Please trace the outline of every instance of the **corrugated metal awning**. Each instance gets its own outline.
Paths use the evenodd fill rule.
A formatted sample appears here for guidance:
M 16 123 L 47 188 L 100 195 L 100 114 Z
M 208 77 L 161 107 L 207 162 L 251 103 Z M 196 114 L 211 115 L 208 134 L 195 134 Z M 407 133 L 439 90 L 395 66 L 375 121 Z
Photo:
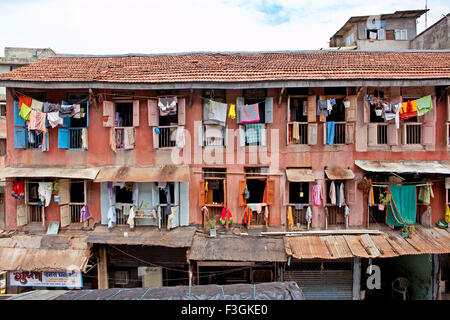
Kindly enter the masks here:
M 83 271 L 85 271 L 90 255 L 89 247 L 85 241 L 86 237 L 50 235 L 39 236 L 38 234 L 31 236 L 14 236 L 10 238 L 4 238 L 0 239 L 0 270 L 13 271 L 17 270 L 28 271 L 64 271 L 70 268 L 76 267 Z
M 286 169 L 286 172 L 287 180 L 291 182 L 314 182 L 314 175 L 312 170 L 310 169 Z
M 0 178 L 42 178 L 49 177 L 62 178 L 87 179 L 94 180 L 100 170 L 97 168 L 92 168 L 82 167 L 78 168 L 74 167 L 7 167 L 0 170 Z
M 370 160 L 355 160 L 355 165 L 366 171 L 373 172 L 383 172 L 406 173 L 431 173 L 450 174 L 450 161 L 392 161 Z
M 93 232 L 88 237 L 86 243 L 99 244 L 124 245 L 134 245 L 157 246 L 177 248 L 187 248 L 191 246 L 196 229 L 194 226 L 178 227 L 169 231 L 160 230 L 156 227 L 135 227 L 131 233 L 128 227 L 123 230 L 118 226 L 112 230 L 108 229 L 107 226 L 97 226 Z M 128 231 L 128 236 L 124 238 L 124 231 Z
M 450 253 L 450 233 L 445 230 L 434 228 L 426 228 L 416 224 L 415 230 L 407 239 L 403 238 L 398 230 L 383 230 L 383 234 L 379 235 L 370 235 L 366 234 L 358 235 L 311 236 L 288 236 L 284 237 L 284 241 L 286 254 L 297 259 L 339 259 L 359 257 L 364 258 L 389 258 L 404 255 L 431 254 L 443 254 Z
M 157 165 L 153 166 L 132 166 L 110 167 L 102 167 L 94 181 L 95 182 L 188 182 L 190 179 L 189 167 L 186 165 Z
M 348 169 L 341 168 L 339 167 L 334 167 L 336 168 L 325 169 L 325 172 L 327 176 L 330 180 L 343 180 L 354 179 L 355 176 L 352 170 Z
M 278 238 L 245 237 L 231 236 L 221 236 L 214 238 L 206 238 L 202 236 L 196 235 L 192 244 L 188 258 L 189 260 L 204 261 L 238 261 L 261 262 L 283 262 L 287 261 L 282 238 Z

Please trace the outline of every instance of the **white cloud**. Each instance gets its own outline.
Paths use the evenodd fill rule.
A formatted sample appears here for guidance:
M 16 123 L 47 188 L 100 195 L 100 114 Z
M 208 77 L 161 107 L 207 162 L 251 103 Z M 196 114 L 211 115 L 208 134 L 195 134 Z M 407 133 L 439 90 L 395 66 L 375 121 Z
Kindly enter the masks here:
M 22 0 L 18 1 L 1 1 L 0 6 L 2 17 L 0 24 L 0 37 L 3 46 L 34 47 L 49 47 L 60 53 L 103 54 L 146 53 L 162 53 L 200 51 L 268 51 L 314 49 L 327 46 L 330 37 L 352 16 L 390 13 L 399 10 L 419 9 L 424 7 L 424 1 L 405 0 L 395 6 L 389 1 L 364 2 L 353 0 L 338 1 L 258 0 L 247 1 L 239 0 L 197 0 L 185 1 L 179 0 L 147 1 L 129 0 L 125 1 L 111 0 L 43 0 L 33 1 Z M 431 1 L 427 3 L 431 9 L 428 15 L 428 27 L 448 12 L 448 7 L 444 1 Z M 278 15 L 268 16 L 264 6 L 274 7 L 279 9 Z M 424 17 L 419 19 L 418 32 L 423 30 Z M 282 17 L 280 25 L 273 22 Z

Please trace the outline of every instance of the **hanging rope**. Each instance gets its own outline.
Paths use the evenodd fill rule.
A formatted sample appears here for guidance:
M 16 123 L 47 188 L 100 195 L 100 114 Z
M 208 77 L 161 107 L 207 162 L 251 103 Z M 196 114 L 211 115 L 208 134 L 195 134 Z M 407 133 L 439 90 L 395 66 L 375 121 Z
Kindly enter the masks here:
M 396 205 L 394 198 L 389 187 L 388 185 L 387 190 L 391 196 L 391 200 L 390 198 L 389 202 L 391 209 L 393 215 L 395 219 L 398 223 L 403 225 L 406 224 L 406 223 L 402 217 L 402 215 L 397 206 Z M 395 208 L 397 211 L 402 221 L 401 223 L 397 218 L 394 210 L 392 206 L 392 201 L 394 204 Z M 386 213 L 387 215 L 387 212 Z

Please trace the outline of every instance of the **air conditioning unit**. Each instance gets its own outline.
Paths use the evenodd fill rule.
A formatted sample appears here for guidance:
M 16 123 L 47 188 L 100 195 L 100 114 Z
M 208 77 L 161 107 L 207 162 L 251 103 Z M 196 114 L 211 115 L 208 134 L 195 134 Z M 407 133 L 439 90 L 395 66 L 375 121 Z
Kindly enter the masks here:
M 127 285 L 129 282 L 129 275 L 128 271 L 115 271 L 114 275 L 115 283 L 116 284 L 123 285 Z

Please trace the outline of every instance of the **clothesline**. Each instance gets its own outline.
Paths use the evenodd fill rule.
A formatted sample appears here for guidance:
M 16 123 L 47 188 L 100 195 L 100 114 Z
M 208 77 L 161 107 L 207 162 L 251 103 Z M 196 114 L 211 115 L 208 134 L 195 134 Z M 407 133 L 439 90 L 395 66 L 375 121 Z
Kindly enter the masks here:
M 19 91 L 17 91 L 14 93 L 16 98 L 19 99 L 19 95 L 29 98 L 30 98 L 43 103 L 44 102 L 37 99 L 30 97 Z M 88 97 L 82 99 L 77 102 L 71 104 L 79 104 L 85 101 L 89 100 L 89 96 L 86 96 Z
M 370 186 L 375 187 L 387 187 L 390 185 L 382 184 L 373 184 Z M 432 184 L 417 184 L 415 185 L 416 187 L 427 186 L 431 186 L 434 184 L 430 183 Z M 408 185 L 413 185 L 415 184 L 405 184 Z

